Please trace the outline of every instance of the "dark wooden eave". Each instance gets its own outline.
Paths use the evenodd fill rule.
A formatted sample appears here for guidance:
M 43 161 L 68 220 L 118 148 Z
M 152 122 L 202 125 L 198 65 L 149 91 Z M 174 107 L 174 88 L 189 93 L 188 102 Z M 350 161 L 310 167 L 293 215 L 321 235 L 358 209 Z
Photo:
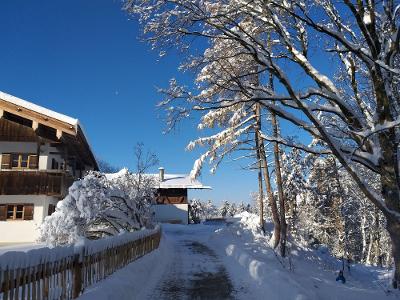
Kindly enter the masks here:
M 66 146 L 69 156 L 73 156 L 78 158 L 82 161 L 87 165 L 93 166 L 95 170 L 98 170 L 97 162 L 80 128 L 78 128 L 78 132 L 76 136 L 68 134 L 63 134 L 60 140 L 62 144 Z
M 63 131 L 60 137 L 57 136 L 57 128 L 51 127 L 51 123 L 44 124 L 40 123 L 38 124 L 38 128 L 35 130 L 31 127 L 10 120 L 3 116 L 4 117 L 0 117 L 0 141 L 19 142 L 34 142 L 41 143 L 39 142 L 59 143 L 60 147 L 66 148 L 69 156 L 74 157 L 79 161 L 86 165 L 91 166 L 96 170 L 98 170 L 97 162 L 84 135 L 82 130 L 78 124 L 77 130 Z M 19 116 L 19 112 L 14 110 L 12 114 Z M 55 131 L 49 134 L 49 130 L 45 128 Z M 24 119 L 27 115 L 23 115 Z
M 25 126 L 8 120 L 4 118 L 0 118 L 0 141 L 23 142 L 38 142 L 40 139 L 34 130 L 30 127 Z
M 11 103 L 4 99 L 0 99 L 0 109 L 17 115 L 22 117 L 44 125 L 51 127 L 63 132 L 71 134 L 75 134 L 76 130 L 73 124 L 69 124 L 53 117 L 42 114 L 36 111 L 31 110 L 31 109 L 19 106 L 15 104 Z

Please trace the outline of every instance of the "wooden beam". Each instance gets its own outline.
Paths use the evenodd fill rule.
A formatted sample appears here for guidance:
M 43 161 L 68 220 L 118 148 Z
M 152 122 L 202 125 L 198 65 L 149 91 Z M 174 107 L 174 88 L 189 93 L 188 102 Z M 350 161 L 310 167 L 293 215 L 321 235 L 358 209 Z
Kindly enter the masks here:
M 77 132 L 76 131 L 75 125 L 64 122 L 57 119 L 37 112 L 23 107 L 18 106 L 12 103 L 10 103 L 4 100 L 0 99 L 0 111 L 6 111 L 30 120 L 33 122 L 39 123 L 63 132 L 76 136 Z
M 4 110 L 0 108 L 0 118 L 2 118 L 4 114 Z
M 61 139 L 63 133 L 62 130 L 57 129 L 56 135 L 58 139 Z
M 39 123 L 36 121 L 32 121 L 32 128 L 35 132 L 38 128 L 39 126 Z

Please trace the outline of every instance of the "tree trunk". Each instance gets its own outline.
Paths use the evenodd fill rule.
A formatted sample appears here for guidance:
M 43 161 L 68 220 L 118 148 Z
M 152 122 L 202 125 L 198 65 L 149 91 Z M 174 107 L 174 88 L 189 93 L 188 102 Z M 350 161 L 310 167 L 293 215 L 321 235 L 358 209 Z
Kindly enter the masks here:
M 258 179 L 259 189 L 259 215 L 260 221 L 259 219 L 261 231 L 262 230 L 265 234 L 264 219 L 264 205 L 263 201 L 264 201 L 262 177 L 261 164 L 259 161 Z M 259 158 L 258 156 L 258 159 L 260 162 Z
M 280 215 L 280 252 L 282 257 L 286 257 L 286 247 L 287 231 L 287 227 L 285 209 L 285 200 L 283 190 L 281 171 L 279 146 L 276 141 L 274 144 L 274 153 L 275 167 L 276 183 L 277 185 L 280 210 L 279 209 Z M 271 111 L 271 119 L 273 128 L 273 132 L 274 138 L 278 138 L 279 133 L 278 132 L 278 124 L 277 119 L 275 113 Z
M 333 156 L 332 161 L 334 170 L 334 174 L 337 187 L 338 191 L 338 198 L 334 200 L 335 226 L 338 234 L 338 247 L 341 255 L 343 258 L 346 254 L 347 244 L 346 246 L 345 235 L 346 237 L 345 230 L 346 226 L 344 216 L 343 218 L 342 211 L 343 201 L 342 196 L 344 193 L 340 180 L 340 177 L 336 161 L 336 160 Z
M 261 141 L 260 147 L 260 151 L 262 166 L 266 188 L 269 203 L 271 210 L 272 219 L 274 224 L 274 237 L 273 248 L 275 249 L 279 244 L 281 240 L 281 223 L 279 217 L 277 204 L 275 198 L 273 194 L 270 177 L 266 156 L 265 149 L 263 141 Z
M 398 170 L 399 166 L 398 155 L 398 146 L 395 129 L 391 129 L 380 134 L 379 135 L 379 140 L 382 151 L 382 157 L 380 160 L 381 188 L 382 194 L 385 204 L 389 210 L 400 213 L 400 200 Z M 387 227 L 392 243 L 392 253 L 394 261 L 394 269 L 395 269 L 393 281 L 393 287 L 396 288 L 400 287 L 400 223 L 398 219 L 386 213 Z
M 282 186 L 282 182 L 280 162 L 279 153 L 279 145 L 275 141 L 274 146 L 275 172 L 277 180 L 278 196 L 280 205 L 279 216 L 278 215 L 278 211 L 276 203 L 273 197 L 272 190 L 271 186 L 268 172 L 266 158 L 265 161 L 265 169 L 268 176 L 268 183 L 267 192 L 269 189 L 270 196 L 271 210 L 275 209 L 272 213 L 275 219 L 273 223 L 279 224 L 279 228 L 275 228 L 274 236 L 279 235 L 279 239 L 275 238 L 275 245 L 274 250 L 280 243 L 280 248 L 281 256 L 284 257 L 286 253 L 286 246 L 287 226 L 285 216 L 285 204 L 283 191 Z M 275 113 L 270 109 L 271 119 L 273 130 L 273 136 L 278 139 L 278 126 L 277 119 Z M 269 80 L 268 84 L 270 89 L 274 90 L 273 74 L 269 71 Z M 268 48 L 271 49 L 271 37 L 269 34 L 268 39 Z M 264 152 L 263 152 L 265 157 L 265 150 Z M 279 229 L 279 233 L 277 232 Z
M 366 264 L 368 265 L 372 265 L 372 252 L 374 241 L 374 236 L 372 232 L 370 234 L 368 250 L 366 260 Z
M 382 267 L 381 244 L 380 241 L 381 237 L 380 232 L 380 224 L 379 211 L 376 207 L 375 209 L 375 230 L 374 234 L 375 238 L 375 264 L 380 267 Z
M 259 103 L 255 103 L 256 127 L 259 130 L 256 130 L 257 135 L 256 142 L 261 167 L 264 177 L 268 199 L 271 208 L 272 220 L 274 224 L 274 237 L 273 235 L 274 240 L 272 245 L 274 249 L 279 245 L 280 239 L 280 233 L 281 229 L 280 224 L 278 213 L 277 205 L 273 195 L 272 189 L 266 156 L 264 142 L 260 134 L 261 128 L 262 127 L 261 120 L 261 106 Z
M 289 216 L 289 230 L 294 236 L 297 235 L 296 225 L 297 217 L 297 195 L 295 195 L 289 202 L 289 212 L 288 210 Z
M 387 216 L 387 228 L 392 244 L 392 254 L 394 262 L 394 267 L 393 288 L 400 288 L 400 222 L 393 217 Z M 397 183 L 394 176 L 392 177 L 386 173 L 381 175 L 382 193 L 384 200 L 385 198 L 385 203 L 390 210 L 400 213 L 399 205 L 400 205 L 399 191 L 397 187 Z M 385 169 L 390 169 L 387 165 Z M 392 171 L 395 167 L 392 165 Z
M 391 239 L 392 245 L 392 253 L 394 261 L 394 275 L 392 283 L 394 288 L 396 289 L 400 287 L 400 223 L 392 221 L 393 220 L 388 220 L 387 223 L 387 229 L 389 233 Z
M 264 223 L 264 205 L 263 201 L 264 197 L 263 193 L 262 172 L 262 167 L 260 148 L 260 141 L 262 142 L 260 135 L 261 124 L 259 104 L 256 104 L 255 111 L 256 118 L 255 131 L 256 156 L 257 160 L 258 168 L 258 176 L 259 198 L 259 208 L 260 226 L 263 232 L 265 232 Z
M 398 129 L 393 127 L 378 134 L 379 142 L 381 149 L 381 157 L 379 161 L 381 180 L 381 191 L 386 206 L 389 210 L 400 213 L 400 189 L 399 158 L 398 154 L 399 148 Z M 394 121 L 398 115 L 391 104 L 394 103 L 393 95 L 387 92 L 385 85 L 385 80 L 383 75 L 381 69 L 372 69 L 371 74 L 372 82 L 374 87 L 377 103 L 376 111 L 378 118 L 379 124 L 383 125 L 387 122 Z M 400 220 L 384 211 L 387 221 L 387 227 L 392 243 L 392 253 L 394 261 L 394 270 L 393 287 L 398 288 L 400 284 Z
M 366 224 L 366 213 L 364 209 L 363 209 L 361 221 L 361 225 L 362 243 L 362 249 L 361 258 L 361 262 L 365 263 L 366 259 L 367 247 L 367 243 Z

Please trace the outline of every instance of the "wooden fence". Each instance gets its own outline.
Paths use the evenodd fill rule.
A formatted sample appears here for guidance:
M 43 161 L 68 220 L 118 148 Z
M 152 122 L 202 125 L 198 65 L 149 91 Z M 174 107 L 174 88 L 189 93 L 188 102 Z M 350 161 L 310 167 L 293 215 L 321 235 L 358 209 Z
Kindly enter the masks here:
M 83 292 L 85 288 L 105 278 L 117 270 L 157 248 L 160 241 L 161 231 L 158 226 L 156 229 L 145 232 L 139 232 L 129 237 L 118 237 L 95 241 L 91 241 L 82 246 L 50 249 L 42 249 L 45 253 L 40 253 L 41 249 L 33 250 L 26 253 L 20 252 L 11 252 L 3 255 L 3 263 L 0 259 L 0 299 L 5 300 L 28 299 L 38 300 L 45 299 L 75 299 Z M 39 263 L 33 264 L 32 263 L 39 255 Z M 6 260 L 10 260 L 6 267 L 2 266 Z

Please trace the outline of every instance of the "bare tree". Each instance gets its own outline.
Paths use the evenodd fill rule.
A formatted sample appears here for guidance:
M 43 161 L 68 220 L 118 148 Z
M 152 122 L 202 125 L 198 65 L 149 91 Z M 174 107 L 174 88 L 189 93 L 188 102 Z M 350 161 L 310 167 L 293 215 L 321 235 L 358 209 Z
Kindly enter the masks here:
M 114 166 L 107 161 L 102 159 L 97 158 L 96 160 L 97 160 L 99 168 L 99 171 L 103 173 L 115 173 L 119 171 L 121 169 L 119 168 Z

